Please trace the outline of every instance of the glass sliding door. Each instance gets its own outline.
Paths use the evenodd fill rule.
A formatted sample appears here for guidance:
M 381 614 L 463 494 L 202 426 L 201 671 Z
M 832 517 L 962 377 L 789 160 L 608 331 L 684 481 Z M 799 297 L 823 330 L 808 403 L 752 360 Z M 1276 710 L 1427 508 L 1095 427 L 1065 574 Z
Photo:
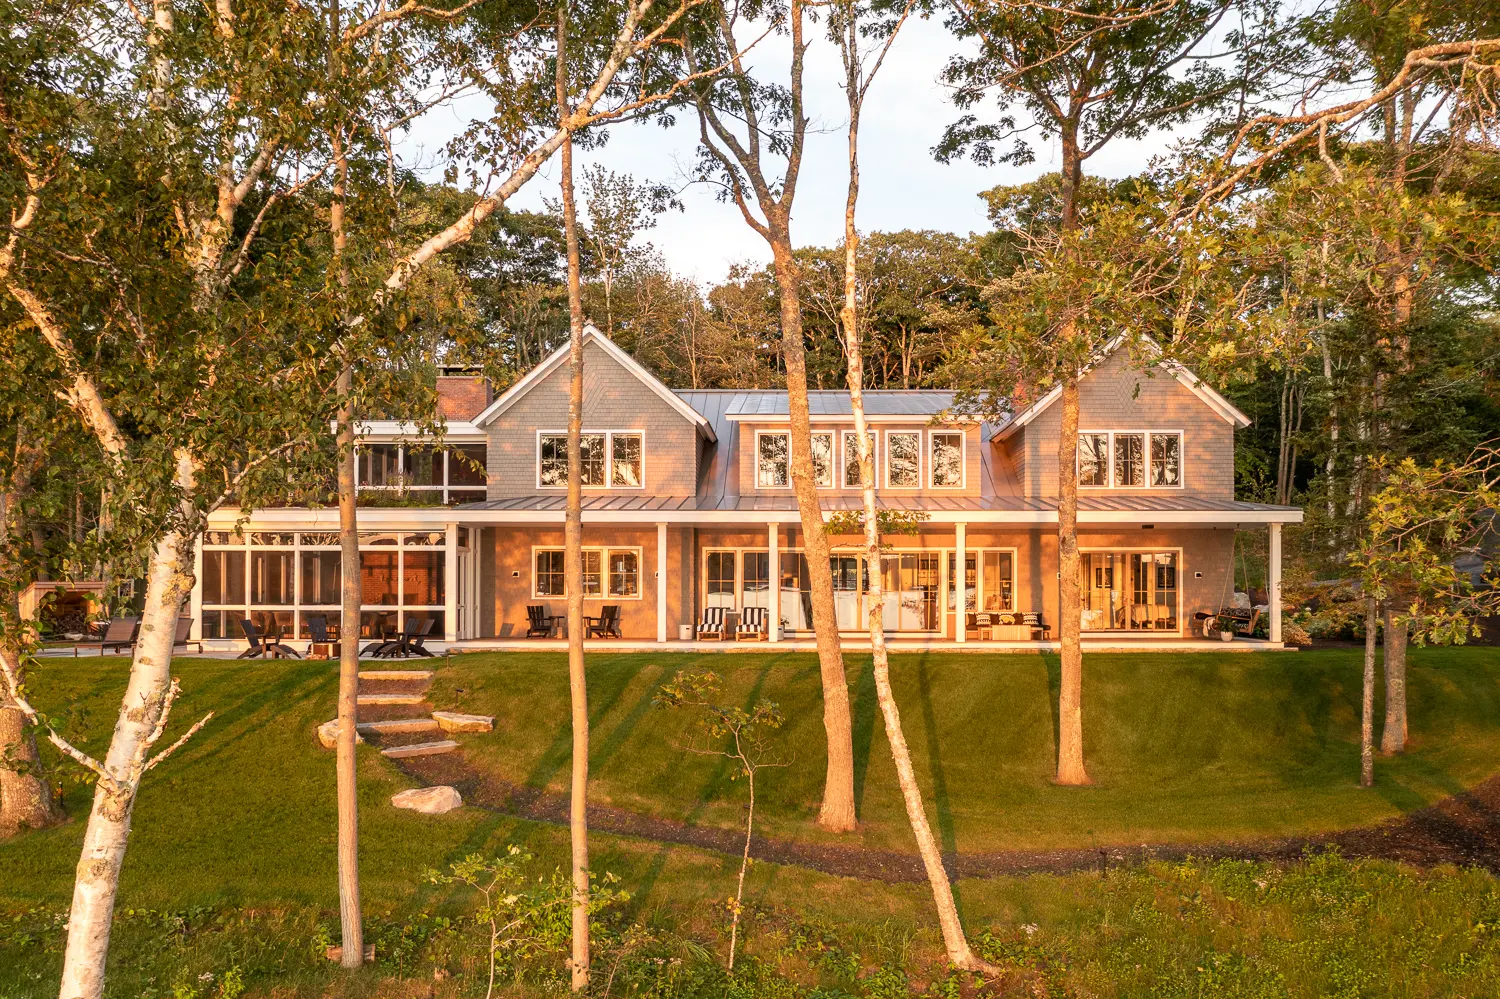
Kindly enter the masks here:
M 883 556 L 883 625 L 886 631 L 905 632 L 928 632 L 937 630 L 939 615 L 939 552 L 922 552 Z
M 1081 621 L 1082 631 L 1178 632 L 1180 627 L 1178 582 L 1179 554 L 1174 552 L 1151 552 L 1095 551 L 1082 554 L 1084 603 Z

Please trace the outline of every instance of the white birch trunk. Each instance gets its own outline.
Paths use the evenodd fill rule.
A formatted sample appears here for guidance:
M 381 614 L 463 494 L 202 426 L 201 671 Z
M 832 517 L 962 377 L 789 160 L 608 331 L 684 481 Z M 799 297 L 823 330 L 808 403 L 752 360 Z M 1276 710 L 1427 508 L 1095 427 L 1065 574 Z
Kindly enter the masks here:
M 170 530 L 157 542 L 149 561 L 144 609 L 127 687 L 107 754 L 102 762 L 108 776 L 98 779 L 78 865 L 69 922 L 59 999 L 101 999 L 114 907 L 131 826 L 132 813 L 149 750 L 160 734 L 159 726 L 171 686 L 170 667 L 176 621 L 192 587 L 193 536 L 181 527 Z M 185 492 L 192 490 L 194 471 L 190 459 L 179 453 L 176 485 Z

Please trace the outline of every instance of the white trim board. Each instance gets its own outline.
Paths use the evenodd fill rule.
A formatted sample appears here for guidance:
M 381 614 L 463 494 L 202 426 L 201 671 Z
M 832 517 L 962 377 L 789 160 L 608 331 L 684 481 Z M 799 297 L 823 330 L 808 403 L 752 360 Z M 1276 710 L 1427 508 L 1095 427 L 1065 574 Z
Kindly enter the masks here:
M 585 327 L 583 338 L 584 346 L 594 342 L 607 354 L 698 429 L 699 433 L 710 441 L 717 441 L 716 436 L 708 419 L 681 399 L 627 353 L 591 324 Z M 477 428 L 485 428 L 538 385 L 552 372 L 566 363 L 569 357 L 570 345 L 564 344 L 501 395 L 471 421 Z

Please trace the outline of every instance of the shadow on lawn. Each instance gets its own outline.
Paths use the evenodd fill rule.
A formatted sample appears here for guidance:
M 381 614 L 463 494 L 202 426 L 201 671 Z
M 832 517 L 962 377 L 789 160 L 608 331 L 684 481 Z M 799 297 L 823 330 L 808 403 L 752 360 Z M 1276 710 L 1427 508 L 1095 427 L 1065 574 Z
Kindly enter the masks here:
M 603 720 L 619 701 L 633 681 L 642 673 L 641 669 L 634 667 L 629 659 L 612 657 L 597 664 L 596 668 L 588 670 L 588 693 L 590 724 L 590 731 Z M 525 786 L 546 787 L 568 763 L 570 758 L 572 734 L 570 725 L 560 725 L 551 744 L 540 756 L 525 780 Z M 638 704 L 627 716 L 627 721 L 633 718 L 632 727 L 645 713 Z M 653 684 L 641 696 L 648 708 L 656 689 Z M 615 742 L 612 753 L 630 732 L 626 731 Z

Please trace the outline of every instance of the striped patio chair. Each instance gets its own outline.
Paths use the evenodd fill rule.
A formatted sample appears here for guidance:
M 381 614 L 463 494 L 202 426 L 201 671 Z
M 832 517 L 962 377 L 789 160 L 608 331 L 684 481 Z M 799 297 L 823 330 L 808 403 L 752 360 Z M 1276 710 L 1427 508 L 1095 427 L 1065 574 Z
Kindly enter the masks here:
M 756 607 L 746 607 L 741 613 L 739 622 L 736 628 L 736 640 L 750 639 L 755 640 L 761 640 L 766 638 L 768 612 L 766 608 Z
M 697 639 L 702 640 L 712 638 L 719 640 L 724 639 L 726 607 L 711 607 L 705 609 L 696 629 Z

